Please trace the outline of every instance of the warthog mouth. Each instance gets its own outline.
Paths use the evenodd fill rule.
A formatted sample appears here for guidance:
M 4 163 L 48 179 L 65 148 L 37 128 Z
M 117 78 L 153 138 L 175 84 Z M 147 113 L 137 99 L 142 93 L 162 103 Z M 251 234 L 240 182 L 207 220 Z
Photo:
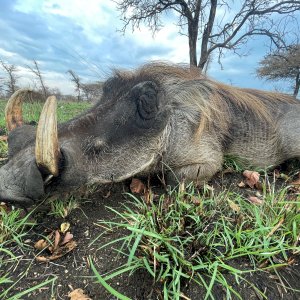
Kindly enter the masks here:
M 89 182 L 95 183 L 108 184 L 114 182 L 120 182 L 132 177 L 136 175 L 137 174 L 145 172 L 150 167 L 155 163 L 157 156 L 155 155 L 153 155 L 149 160 L 138 168 L 124 175 L 116 176 L 115 174 L 111 174 L 109 178 L 98 177 L 92 176 L 89 178 Z
M 136 169 L 132 172 L 123 176 L 120 176 L 118 179 L 119 182 L 127 179 L 134 176 L 135 175 L 147 170 L 154 162 L 156 158 L 156 155 L 153 155 L 151 159 L 149 161 L 142 165 L 137 169 Z

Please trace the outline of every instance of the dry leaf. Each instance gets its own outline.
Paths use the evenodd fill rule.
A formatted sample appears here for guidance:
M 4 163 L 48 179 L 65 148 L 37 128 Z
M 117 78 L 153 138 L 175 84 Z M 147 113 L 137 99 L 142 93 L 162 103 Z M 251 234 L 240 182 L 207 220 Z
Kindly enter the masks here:
M 257 205 L 261 205 L 263 204 L 263 200 L 262 200 L 255 196 L 249 196 L 248 198 L 249 202 L 250 202 Z
M 147 205 L 148 205 L 152 202 L 153 198 L 153 194 L 151 189 L 145 189 L 144 191 L 144 195 L 142 197 Z
M 68 294 L 68 296 L 70 299 L 71 300 L 92 300 L 92 299 L 85 295 L 83 290 L 81 289 L 76 289 L 74 290 Z
M 297 179 L 290 184 L 292 185 L 296 185 L 298 187 L 300 184 L 300 174 L 298 178 L 299 179 Z
M 69 222 L 65 222 L 60 225 L 60 230 L 62 233 L 66 233 L 69 229 L 70 227 L 70 223 Z
M 240 208 L 237 204 L 230 200 L 228 200 L 229 205 L 232 210 L 238 213 L 240 212 Z
M 139 193 L 144 193 L 146 189 L 145 185 L 138 179 L 137 178 L 133 178 L 131 183 L 130 185 L 130 189 L 132 193 L 136 193 L 141 194 Z
M 77 243 L 75 241 L 71 240 L 64 245 L 58 248 L 49 258 L 52 260 L 58 259 L 59 258 L 65 255 L 69 252 L 73 250 L 77 245 Z
M 63 209 L 64 213 L 63 212 L 64 219 L 69 213 L 67 209 L 68 208 L 65 208 Z
M 47 262 L 50 260 L 44 256 L 37 256 L 36 259 L 37 261 L 42 262 Z
M 7 141 L 7 136 L 0 136 L 0 141 Z
M 58 259 L 74 249 L 77 245 L 76 241 L 71 240 L 73 239 L 73 235 L 69 232 L 66 233 L 63 239 L 62 240 L 62 236 L 59 232 L 59 230 L 55 230 L 50 233 L 47 237 L 47 241 L 43 240 L 43 239 L 39 241 L 35 244 L 35 248 L 39 250 L 43 250 L 47 248 L 47 250 L 52 254 L 49 256 L 38 256 L 37 255 L 36 260 L 42 262 L 47 262 Z M 52 245 L 49 244 L 52 243 Z
M 289 264 L 287 265 L 292 265 L 296 262 L 295 258 L 291 257 L 289 258 L 287 263 Z
M 246 184 L 250 187 L 252 188 L 258 183 L 260 175 L 258 172 L 254 171 L 245 170 L 242 175 L 246 177 Z
M 49 245 L 48 241 L 44 240 L 45 239 L 41 239 L 34 244 L 34 248 L 36 248 L 38 250 L 42 250 L 48 247 Z
M 272 229 L 267 236 L 267 238 L 268 238 L 274 234 L 281 226 L 285 220 L 285 219 L 283 216 L 279 221 Z
M 238 183 L 238 187 L 243 188 L 247 185 L 243 182 L 245 181 L 240 181 L 242 182 Z
M 73 239 L 73 234 L 72 234 L 69 232 L 67 232 L 63 239 L 63 240 L 60 245 L 63 245 L 67 243 Z
M 61 257 L 65 255 L 74 249 L 77 245 L 78 244 L 74 241 L 71 241 L 56 249 L 55 250 L 52 255 L 48 256 L 38 256 L 37 255 L 36 260 L 42 262 L 47 262 L 51 261 L 56 260 Z
M 57 249 L 58 246 L 60 241 L 61 236 L 58 230 L 55 230 L 55 234 L 54 245 L 53 244 L 54 250 Z
M 181 181 L 179 185 L 178 192 L 179 193 L 184 193 L 185 191 L 185 182 L 183 181 Z

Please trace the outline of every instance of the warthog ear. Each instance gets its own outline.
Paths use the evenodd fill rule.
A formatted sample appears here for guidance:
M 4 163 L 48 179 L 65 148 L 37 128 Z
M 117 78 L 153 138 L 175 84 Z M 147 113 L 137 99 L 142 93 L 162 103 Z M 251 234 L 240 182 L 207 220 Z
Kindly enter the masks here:
M 134 97 L 137 102 L 137 105 L 138 113 L 142 119 L 147 120 L 153 119 L 156 115 L 159 109 L 159 102 L 158 87 L 154 82 L 150 81 L 145 81 L 138 84 L 133 87 L 132 92 Z

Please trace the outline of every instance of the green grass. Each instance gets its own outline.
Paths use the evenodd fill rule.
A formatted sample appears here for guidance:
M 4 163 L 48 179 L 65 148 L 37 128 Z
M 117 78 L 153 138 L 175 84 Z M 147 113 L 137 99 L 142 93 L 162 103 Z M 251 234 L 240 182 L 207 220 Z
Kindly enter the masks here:
M 266 271 L 287 265 L 288 259 L 300 251 L 300 247 L 297 243 L 300 235 L 300 196 L 293 195 L 293 200 L 288 201 L 288 187 L 276 192 L 273 185 L 266 181 L 264 185 L 262 206 L 258 206 L 249 202 L 240 195 L 228 191 L 224 191 L 212 197 L 203 196 L 192 186 L 187 187 L 186 191 L 180 191 L 174 190 L 168 194 L 163 195 L 147 204 L 143 200 L 131 195 L 132 204 L 125 206 L 123 212 L 112 209 L 116 215 L 118 221 L 100 221 L 101 226 L 109 227 L 113 231 L 126 228 L 127 234 L 122 238 L 111 242 L 102 247 L 110 246 L 115 243 L 122 243 L 117 251 L 128 256 L 127 263 L 118 270 L 101 279 L 100 284 L 124 272 L 132 272 L 140 268 L 147 270 L 152 277 L 154 281 L 162 285 L 164 299 L 180 299 L 182 295 L 182 287 L 185 282 L 192 281 L 205 289 L 205 295 L 202 299 L 214 299 L 213 288 L 217 283 L 225 291 L 227 300 L 236 297 L 241 299 L 239 293 L 227 281 L 225 273 L 234 275 L 237 284 L 243 281 L 253 288 L 262 298 L 266 298 L 263 291 L 258 290 L 245 276 L 250 272 Z M 241 261 L 245 261 L 249 264 L 247 268 L 240 266 Z
M 0 141 L 0 158 L 5 157 L 7 156 L 8 146 L 6 141 Z
M 51 285 L 53 289 L 54 284 L 58 277 L 54 276 L 53 277 L 44 281 L 39 284 L 35 285 L 32 287 L 28 289 L 21 292 L 17 293 L 10 297 L 6 298 L 5 299 L 7 300 L 11 300 L 24 299 L 23 296 L 25 296 L 29 294 L 46 286 Z M 1 299 L 4 299 L 5 296 L 6 297 L 8 290 L 4 291 L 0 294 Z M 15 284 L 19 282 L 17 280 L 17 282 Z M 54 299 L 53 297 L 52 299 Z
M 24 215 L 23 210 L 18 209 L 8 212 L 4 209 L 0 207 L 0 275 L 0 299 L 4 299 L 4 298 L 11 289 L 18 281 L 10 276 L 11 266 L 18 263 L 19 257 L 12 252 L 13 250 L 9 251 L 8 249 L 14 249 L 16 253 L 20 249 L 26 248 L 26 243 L 23 242 L 27 238 L 28 233 L 35 224 L 35 221 L 30 220 L 31 214 Z M 11 283 L 11 288 L 3 289 L 2 286 L 7 283 Z M 18 297 L 13 299 L 19 299 Z
M 67 102 L 59 101 L 57 108 L 57 114 L 58 122 L 63 122 L 68 120 L 72 118 L 77 115 L 91 106 L 91 104 L 86 102 Z M 44 104 L 36 102 L 37 103 L 23 103 L 23 119 L 26 121 L 33 121 L 38 122 L 40 113 Z M 7 101 L 0 100 L 0 128 L 5 129 L 5 123 L 4 112 Z
M 74 196 L 70 196 L 69 198 L 65 199 L 61 199 L 61 198 L 51 201 L 51 210 L 48 215 L 52 215 L 56 217 L 57 218 L 65 218 L 74 210 L 80 208 L 80 206 L 81 202 L 80 202 L 79 198 L 75 198 Z
M 241 172 L 246 169 L 249 165 L 246 160 L 244 160 L 236 156 L 229 155 L 225 155 L 224 157 L 223 168 L 226 169 L 230 169 L 234 171 Z
M 0 208 L 0 246 L 4 246 L 9 243 L 15 243 L 22 247 L 23 245 L 23 239 L 27 232 L 29 227 L 30 229 L 35 223 L 29 220 L 30 214 L 27 214 L 25 217 L 23 210 L 19 209 L 13 210 L 11 212 L 7 212 L 3 209 Z

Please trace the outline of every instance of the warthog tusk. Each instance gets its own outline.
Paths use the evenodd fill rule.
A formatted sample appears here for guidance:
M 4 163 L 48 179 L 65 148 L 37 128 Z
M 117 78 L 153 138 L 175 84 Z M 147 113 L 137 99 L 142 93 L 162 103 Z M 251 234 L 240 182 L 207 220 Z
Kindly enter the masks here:
M 20 89 L 13 94 L 8 101 L 5 109 L 5 113 L 6 125 L 9 132 L 17 127 L 18 127 L 23 125 L 22 108 L 22 103 L 25 97 L 33 91 L 29 89 Z
M 36 162 L 39 168 L 44 172 L 48 174 L 52 174 L 54 176 L 58 176 L 59 172 L 58 168 L 60 156 L 60 152 L 58 143 L 57 122 L 56 109 L 57 105 L 55 96 L 51 96 L 47 98 L 42 111 L 40 117 L 37 129 L 35 150 Z

